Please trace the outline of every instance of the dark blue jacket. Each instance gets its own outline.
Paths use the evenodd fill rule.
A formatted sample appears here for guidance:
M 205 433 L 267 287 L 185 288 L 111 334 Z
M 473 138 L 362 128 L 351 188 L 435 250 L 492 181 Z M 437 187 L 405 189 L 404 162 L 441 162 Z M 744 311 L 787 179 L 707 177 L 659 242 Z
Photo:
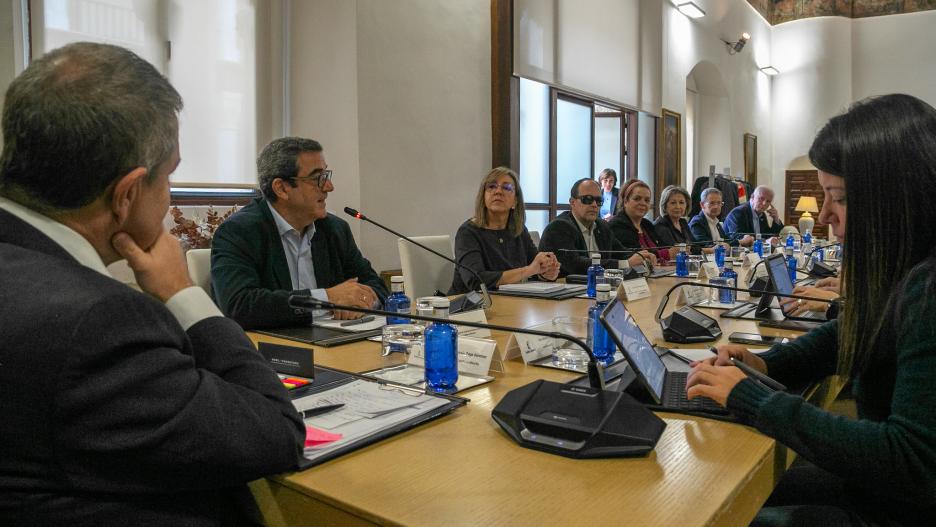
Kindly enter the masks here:
M 713 242 L 713 241 L 704 212 L 700 212 L 689 221 L 688 225 L 693 236 L 697 242 Z M 719 233 L 725 242 L 732 246 L 738 246 L 738 241 L 729 238 L 725 231 L 721 222 L 717 224 Z
M 750 203 L 745 203 L 731 210 L 724 220 L 724 230 L 734 239 L 739 239 L 748 234 L 753 235 L 754 231 L 753 220 L 753 210 Z M 768 228 L 766 213 L 763 212 L 758 215 L 760 227 L 760 231 L 762 235 L 777 236 L 783 227 L 783 223 L 778 219 L 772 226 Z

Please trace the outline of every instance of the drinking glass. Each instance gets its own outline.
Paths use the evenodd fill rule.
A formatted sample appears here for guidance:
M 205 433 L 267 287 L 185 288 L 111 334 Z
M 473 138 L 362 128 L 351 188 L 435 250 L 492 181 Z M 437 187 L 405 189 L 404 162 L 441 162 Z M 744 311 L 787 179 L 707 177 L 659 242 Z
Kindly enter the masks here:
M 553 348 L 553 361 L 557 366 L 566 367 L 574 367 L 586 364 L 590 360 L 587 352 L 571 342 L 563 339 L 554 339 Z M 578 338 L 584 342 L 587 338 L 589 319 L 585 317 L 574 317 L 562 316 L 552 319 L 553 330 L 562 333 Z

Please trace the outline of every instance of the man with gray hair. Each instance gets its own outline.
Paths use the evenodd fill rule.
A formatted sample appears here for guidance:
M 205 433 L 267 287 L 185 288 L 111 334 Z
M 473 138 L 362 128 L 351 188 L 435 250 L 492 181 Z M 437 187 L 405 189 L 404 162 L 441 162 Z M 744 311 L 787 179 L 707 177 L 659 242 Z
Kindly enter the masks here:
M 704 189 L 701 195 L 701 211 L 689 221 L 689 227 L 697 242 L 712 242 L 709 246 L 718 243 L 724 243 L 734 246 L 738 245 L 738 241 L 729 238 L 718 219 L 723 205 L 722 192 L 715 188 Z
M 739 240 L 740 245 L 751 246 L 755 238 L 777 236 L 783 227 L 778 211 L 772 204 L 774 194 L 773 190 L 766 186 L 760 184 L 752 193 L 749 201 L 731 210 L 724 221 L 725 232 L 734 239 Z
M 246 329 L 309 325 L 313 316 L 306 311 L 289 307 L 289 295 L 305 295 L 343 305 L 368 308 L 378 307 L 388 294 L 385 285 L 357 248 L 347 222 L 327 212 L 325 200 L 334 187 L 322 147 L 317 141 L 295 137 L 286 137 L 271 141 L 258 156 L 258 181 L 262 196 L 234 214 L 219 227 L 213 239 L 211 269 L 214 294 L 222 310 Z M 337 310 L 335 318 L 361 318 L 361 313 Z
M 36 60 L 8 86 L 2 120 L 4 142 L 0 165 L 0 292 L 0 392 L 0 525 L 115 525 L 129 522 L 148 525 L 212 525 L 247 524 L 257 507 L 249 500 L 247 481 L 297 468 L 306 431 L 283 386 L 238 325 L 223 317 L 203 290 L 191 283 L 179 241 L 162 228 L 170 200 L 169 177 L 179 163 L 177 115 L 183 105 L 179 94 L 154 67 L 128 50 L 104 44 L 77 43 L 52 51 Z M 111 278 L 105 265 L 126 258 L 143 293 Z

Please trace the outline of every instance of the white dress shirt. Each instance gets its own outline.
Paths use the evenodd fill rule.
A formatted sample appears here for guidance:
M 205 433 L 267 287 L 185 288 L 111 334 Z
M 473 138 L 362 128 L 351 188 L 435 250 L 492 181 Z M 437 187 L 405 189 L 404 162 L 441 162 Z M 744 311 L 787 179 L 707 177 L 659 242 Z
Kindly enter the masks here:
M 87 239 L 69 227 L 10 200 L 0 197 L 0 207 L 37 229 L 60 246 L 79 263 L 108 277 L 112 278 L 100 256 Z M 210 317 L 223 315 L 202 287 L 192 286 L 178 292 L 166 301 L 165 305 L 183 328 L 187 330 L 197 322 Z
M 709 217 L 706 213 L 705 215 L 710 232 L 713 241 L 722 241 L 722 237 L 719 232 L 718 225 L 720 223 L 718 219 Z
M 271 212 L 278 230 L 286 257 L 293 289 L 298 290 L 310 289 L 312 297 L 324 301 L 329 301 L 325 288 L 318 288 L 315 276 L 311 252 L 311 240 L 315 233 L 315 227 L 314 223 L 308 226 L 301 234 L 284 219 L 268 201 L 267 205 Z
M 591 253 L 599 252 L 594 233 L 597 224 L 593 223 L 588 227 L 586 227 L 572 214 L 574 220 L 576 221 L 585 240 L 587 250 L 590 258 Z

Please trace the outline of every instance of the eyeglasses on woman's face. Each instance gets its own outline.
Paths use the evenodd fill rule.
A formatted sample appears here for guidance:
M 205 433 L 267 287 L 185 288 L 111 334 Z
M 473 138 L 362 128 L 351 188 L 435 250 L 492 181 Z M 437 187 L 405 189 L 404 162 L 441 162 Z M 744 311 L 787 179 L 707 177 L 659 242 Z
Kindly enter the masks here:
M 506 193 L 513 193 L 515 190 L 515 186 L 511 183 L 503 183 L 499 184 L 496 182 L 491 182 L 485 185 L 486 191 L 491 192 L 495 192 L 499 189 Z

